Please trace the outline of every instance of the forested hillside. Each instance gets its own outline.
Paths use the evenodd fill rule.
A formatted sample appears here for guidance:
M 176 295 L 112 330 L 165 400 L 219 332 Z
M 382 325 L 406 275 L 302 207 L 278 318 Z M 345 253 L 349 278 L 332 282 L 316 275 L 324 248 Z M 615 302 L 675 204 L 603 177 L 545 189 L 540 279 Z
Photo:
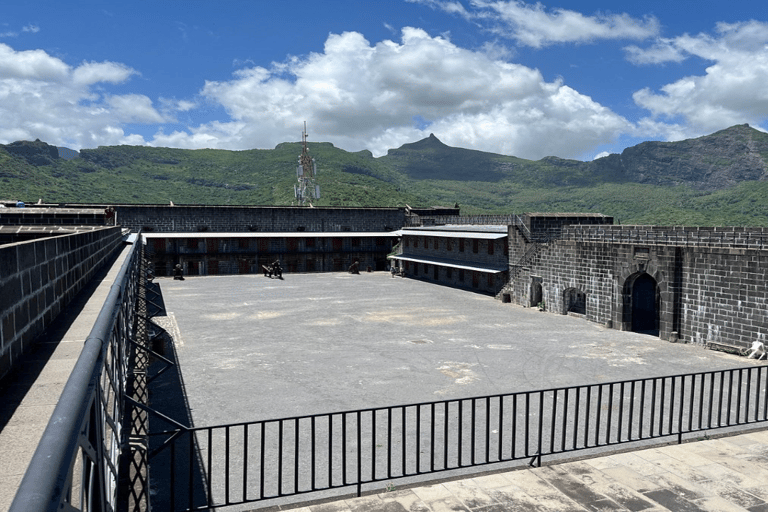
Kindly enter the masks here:
M 376 159 L 367 151 L 351 153 L 327 143 L 309 143 L 310 153 L 316 159 L 321 193 L 320 206 L 420 206 L 460 204 L 463 213 L 504 213 L 534 211 L 561 212 L 597 212 L 613 216 L 622 223 L 768 226 L 768 135 L 743 124 L 700 138 L 677 142 L 644 142 L 619 154 L 587 162 L 548 157 L 537 161 L 447 146 L 434 136 L 393 150 Z M 39 141 L 23 141 L 0 146 L 0 199 L 53 202 L 286 205 L 292 204 L 297 158 L 301 151 L 300 143 L 283 143 L 271 150 L 226 151 L 119 146 L 84 149 L 77 156 Z

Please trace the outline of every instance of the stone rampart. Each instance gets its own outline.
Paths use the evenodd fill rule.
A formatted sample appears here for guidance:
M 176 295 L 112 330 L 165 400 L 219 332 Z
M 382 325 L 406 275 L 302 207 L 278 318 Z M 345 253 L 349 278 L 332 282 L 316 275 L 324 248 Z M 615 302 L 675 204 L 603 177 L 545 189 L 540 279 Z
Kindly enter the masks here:
M 0 208 L 0 225 L 11 226 L 26 226 L 37 225 L 62 226 L 106 225 L 106 218 L 104 208 L 62 208 L 46 206 L 29 206 L 22 208 Z
M 768 324 L 765 314 L 768 309 L 768 286 L 764 280 L 768 269 L 768 232 L 763 228 L 719 227 L 711 228 L 593 225 L 571 225 L 561 229 L 558 236 L 545 243 L 530 243 L 516 226 L 509 226 L 511 283 L 509 289 L 514 302 L 528 306 L 543 302 L 547 310 L 556 313 L 581 315 L 592 321 L 623 330 L 657 332 L 662 339 L 735 349 L 745 349 L 755 340 L 765 341 Z
M 458 225 L 506 225 L 512 223 L 515 215 L 411 215 L 406 218 L 406 227 L 431 226 Z
M 560 237 L 569 240 L 652 245 L 668 245 L 686 247 L 709 247 L 732 248 L 768 249 L 768 228 L 740 227 L 684 227 L 601 225 L 573 225 L 562 228 Z
M 399 208 L 273 207 L 219 206 L 174 206 L 120 205 L 116 207 L 118 224 L 133 231 L 156 232 L 291 232 L 299 231 L 314 232 L 380 232 L 391 231 L 401 228 L 405 223 L 405 208 Z
M 33 342 L 114 253 L 121 243 L 121 230 L 116 227 L 104 228 L 86 232 L 58 236 L 31 241 L 0 245 L 0 379 L 12 370 L 21 355 L 29 350 Z

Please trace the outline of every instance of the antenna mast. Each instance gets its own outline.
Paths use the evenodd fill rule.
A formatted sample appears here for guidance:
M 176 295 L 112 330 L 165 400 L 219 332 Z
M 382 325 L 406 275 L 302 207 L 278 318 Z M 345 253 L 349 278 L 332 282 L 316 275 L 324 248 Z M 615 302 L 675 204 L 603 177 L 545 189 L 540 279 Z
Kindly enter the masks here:
M 310 207 L 313 206 L 312 201 L 320 198 L 320 187 L 315 182 L 315 178 L 317 171 L 316 163 L 314 158 L 310 157 L 307 142 L 306 122 L 305 120 L 302 135 L 302 151 L 298 161 L 297 174 L 298 184 L 294 185 L 294 192 L 298 204 L 303 206 L 308 203 Z

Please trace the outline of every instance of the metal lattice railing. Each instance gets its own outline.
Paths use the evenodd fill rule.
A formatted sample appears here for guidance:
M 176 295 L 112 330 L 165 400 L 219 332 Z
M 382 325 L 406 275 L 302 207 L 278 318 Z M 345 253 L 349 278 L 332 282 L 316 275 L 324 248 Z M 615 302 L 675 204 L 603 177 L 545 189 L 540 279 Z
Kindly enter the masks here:
M 363 485 L 432 473 L 528 459 L 531 465 L 541 465 L 541 457 L 677 435 L 679 443 L 685 434 L 768 421 L 768 366 L 735 369 L 451 400 L 197 428 L 180 427 L 160 433 L 167 440 L 152 462 L 155 487 L 166 495 L 159 497 L 167 510 L 197 510 L 305 494 L 356 485 L 359 494 Z
M 123 422 L 124 402 L 123 398 L 129 365 L 129 343 L 134 327 L 141 243 L 134 243 L 115 280 L 71 374 L 20 485 L 10 509 L 11 512 L 70 510 L 93 511 L 113 511 L 116 507 L 119 461 L 124 441 Z

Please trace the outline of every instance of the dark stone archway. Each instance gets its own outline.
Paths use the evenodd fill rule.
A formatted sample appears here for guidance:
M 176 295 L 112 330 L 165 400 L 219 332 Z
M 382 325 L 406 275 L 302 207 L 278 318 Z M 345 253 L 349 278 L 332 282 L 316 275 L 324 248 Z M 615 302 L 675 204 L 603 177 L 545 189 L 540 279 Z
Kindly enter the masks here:
M 631 330 L 635 332 L 640 332 L 659 336 L 659 295 L 657 281 L 647 273 L 641 273 L 631 282 Z

